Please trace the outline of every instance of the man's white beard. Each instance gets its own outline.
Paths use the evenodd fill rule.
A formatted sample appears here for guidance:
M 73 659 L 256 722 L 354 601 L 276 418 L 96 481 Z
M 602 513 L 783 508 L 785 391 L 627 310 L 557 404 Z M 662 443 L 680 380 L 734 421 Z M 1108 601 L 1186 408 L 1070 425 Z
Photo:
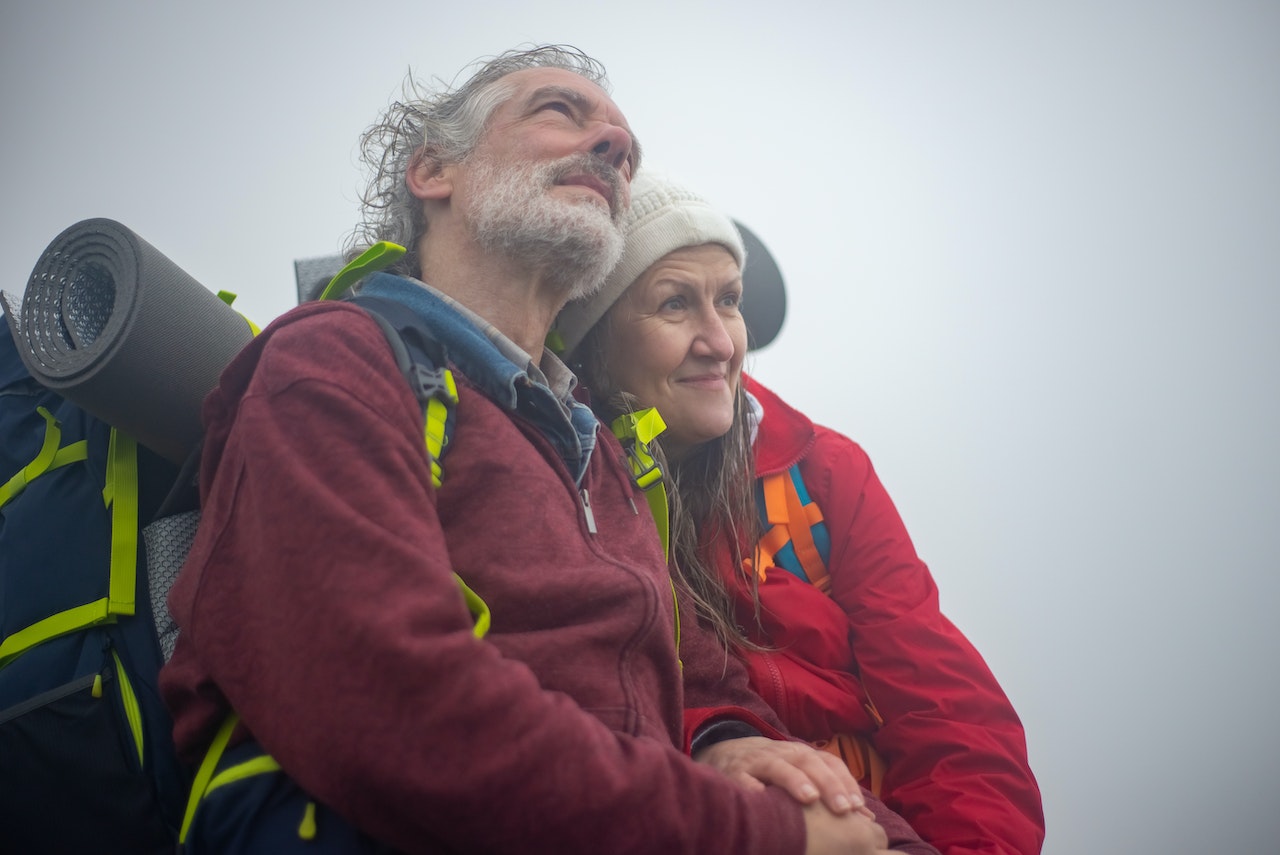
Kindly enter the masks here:
M 625 193 L 615 172 L 585 153 L 546 163 L 508 164 L 488 159 L 473 161 L 475 187 L 471 226 L 476 240 L 482 248 L 505 255 L 526 265 L 529 269 L 550 271 L 552 281 L 562 286 L 569 301 L 593 295 L 620 259 L 625 239 L 615 217 L 621 218 L 621 205 Z M 559 177 L 578 171 L 599 176 L 613 187 L 613 212 L 590 200 L 576 202 L 553 197 L 548 192 Z

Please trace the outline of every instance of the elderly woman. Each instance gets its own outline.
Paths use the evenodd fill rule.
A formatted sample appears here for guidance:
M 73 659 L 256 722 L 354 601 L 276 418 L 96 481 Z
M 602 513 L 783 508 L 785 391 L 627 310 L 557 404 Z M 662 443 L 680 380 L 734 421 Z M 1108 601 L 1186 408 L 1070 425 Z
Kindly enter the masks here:
M 1038 854 L 1043 840 L 1043 815 L 1038 786 L 1029 768 L 1022 725 L 979 653 L 939 610 L 937 589 L 863 449 L 847 437 L 814 423 L 741 371 L 748 336 L 741 311 L 744 247 L 732 221 L 685 188 L 651 171 L 635 178 L 623 260 L 596 297 L 568 306 L 556 324 L 568 357 L 606 422 L 633 408 L 656 407 L 668 426 L 660 441 L 667 460 L 672 567 L 698 595 L 699 610 L 746 660 L 754 686 L 794 733 L 843 757 L 859 780 L 944 853 Z

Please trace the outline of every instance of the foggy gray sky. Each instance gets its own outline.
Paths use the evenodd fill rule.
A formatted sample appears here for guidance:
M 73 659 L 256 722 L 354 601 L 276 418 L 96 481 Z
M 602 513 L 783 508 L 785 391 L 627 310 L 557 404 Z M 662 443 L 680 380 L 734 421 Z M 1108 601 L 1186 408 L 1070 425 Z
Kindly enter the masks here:
M 858 439 L 868 450 L 941 588 L 943 608 L 983 652 L 1023 718 L 1046 805 L 1049 854 L 1278 850 L 1280 814 L 1269 804 L 1280 762 L 1275 719 L 1280 645 L 1280 454 L 1280 4 L 1273 2 L 896 2 L 582 3 L 426 3 L 77 3 L 52 0 L 0 5 L 1 188 L 0 288 L 19 292 L 44 246 L 67 225 L 95 215 L 120 219 L 210 288 L 238 291 L 238 309 L 263 324 L 293 304 L 293 259 L 335 252 L 356 220 L 355 139 L 396 92 L 407 70 L 448 79 L 473 59 L 528 42 L 573 42 L 602 60 L 648 158 L 681 176 L 764 238 L 787 277 L 791 311 L 778 341 L 752 358 L 751 370 L 814 417 Z

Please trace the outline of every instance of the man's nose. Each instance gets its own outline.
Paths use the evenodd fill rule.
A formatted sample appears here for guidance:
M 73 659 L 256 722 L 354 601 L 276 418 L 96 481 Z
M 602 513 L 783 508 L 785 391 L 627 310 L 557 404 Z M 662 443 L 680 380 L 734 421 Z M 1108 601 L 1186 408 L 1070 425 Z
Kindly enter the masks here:
M 590 151 L 594 155 L 602 159 L 616 170 L 621 170 L 631 154 L 633 143 L 631 135 L 624 127 L 608 122 L 601 122 L 596 130 L 596 134 L 591 141 Z

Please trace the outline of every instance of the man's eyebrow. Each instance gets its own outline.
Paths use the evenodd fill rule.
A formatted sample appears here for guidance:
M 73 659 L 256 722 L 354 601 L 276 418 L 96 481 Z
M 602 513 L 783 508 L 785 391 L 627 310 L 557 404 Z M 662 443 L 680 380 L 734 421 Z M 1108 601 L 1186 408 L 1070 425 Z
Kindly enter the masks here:
M 540 87 L 532 92 L 529 97 L 527 103 L 531 105 L 542 100 L 557 99 L 566 101 L 576 108 L 585 111 L 589 110 L 593 105 L 592 99 L 577 90 L 567 87 L 553 84 Z
M 560 85 L 550 84 L 534 89 L 527 98 L 526 106 L 531 106 L 541 101 L 558 99 L 566 101 L 575 108 L 585 113 L 590 111 L 595 105 L 594 99 L 574 89 Z M 627 131 L 631 141 L 633 166 L 638 166 L 640 158 L 640 144 L 635 134 L 628 127 Z

